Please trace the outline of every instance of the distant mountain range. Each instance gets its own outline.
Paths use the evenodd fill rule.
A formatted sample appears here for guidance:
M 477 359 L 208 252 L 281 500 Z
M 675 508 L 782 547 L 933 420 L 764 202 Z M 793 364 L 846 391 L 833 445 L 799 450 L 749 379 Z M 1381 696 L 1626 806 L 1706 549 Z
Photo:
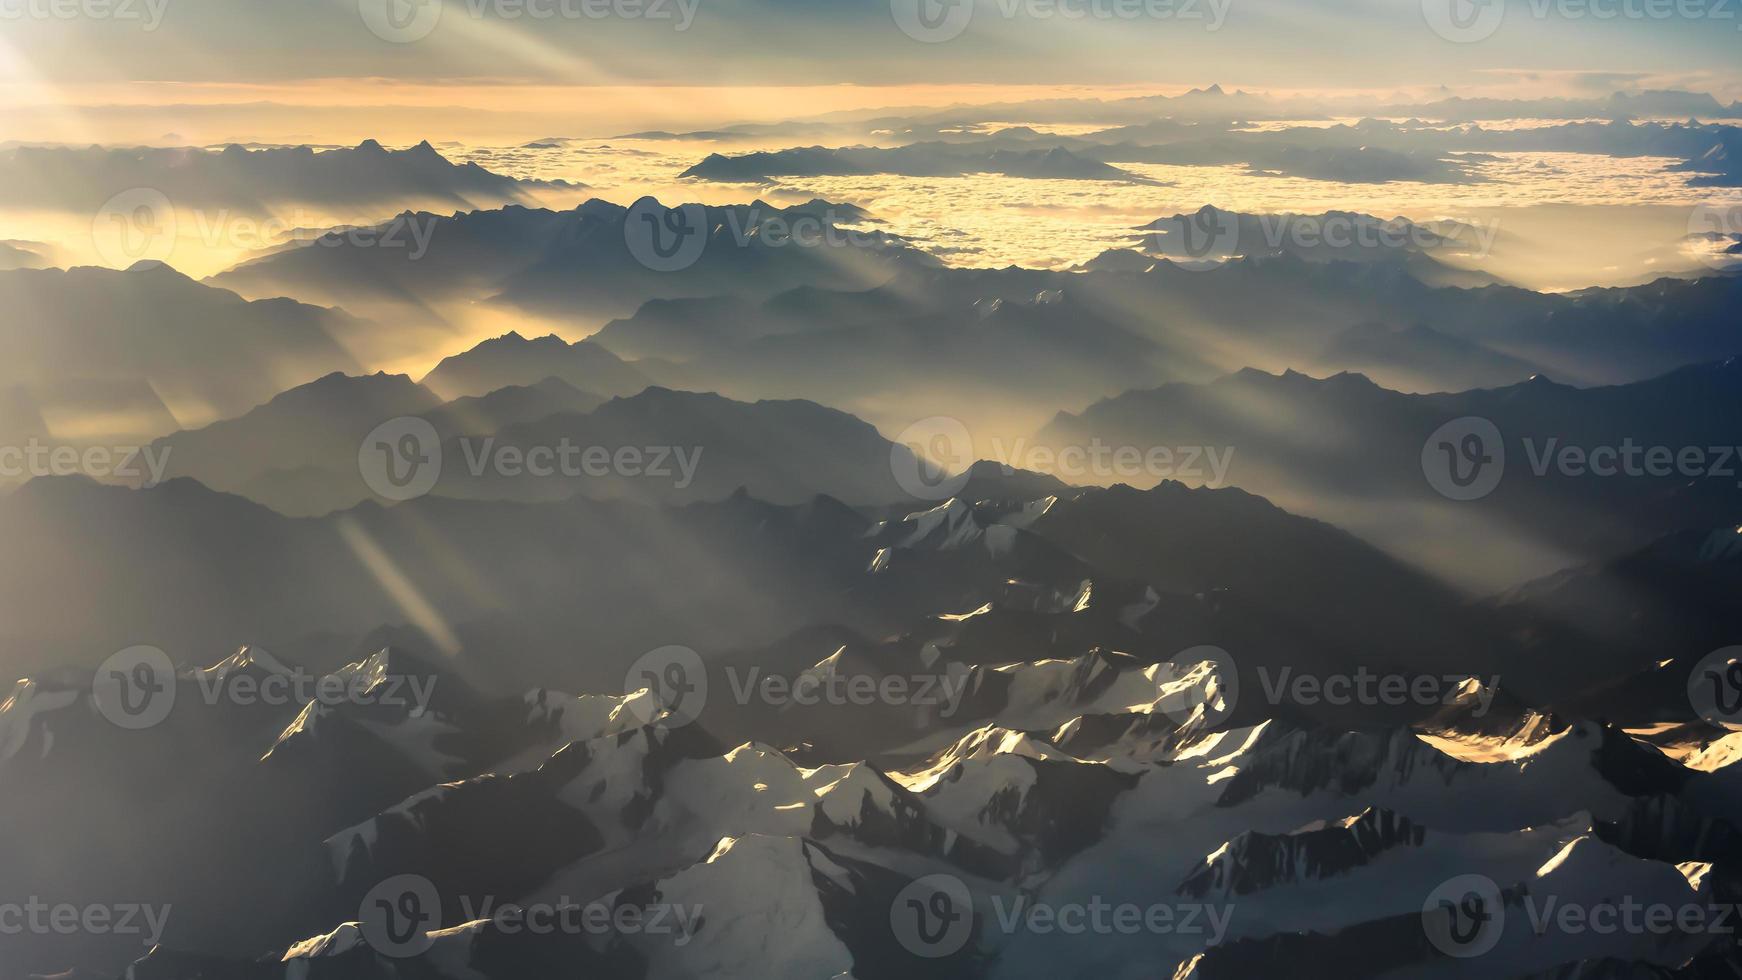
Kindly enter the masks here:
M 164 266 L 142 266 L 129 271 L 88 268 L 0 271 L 0 303 L 13 312 L 0 327 L 0 387 L 15 387 L 39 412 L 58 419 L 60 432 L 83 433 L 69 442 L 149 438 L 188 425 L 237 415 L 286 388 L 334 371 L 358 371 L 359 366 L 340 341 L 364 330 L 363 323 L 343 312 L 280 299 L 247 302 L 233 293 L 204 286 Z
M 740 403 L 715 395 L 650 388 L 632 396 L 607 400 L 578 390 L 557 377 L 444 403 L 429 387 L 401 375 L 350 377 L 335 374 L 286 392 L 241 417 L 161 439 L 150 450 L 167 462 L 166 477 L 192 477 L 215 489 L 238 493 L 292 516 L 317 516 L 377 498 L 358 463 L 372 431 L 399 418 L 417 417 L 429 423 L 422 448 L 438 459 L 439 475 L 427 491 L 443 496 L 491 500 L 558 501 L 574 496 L 677 502 L 723 499 L 741 488 L 777 503 L 802 503 L 820 492 L 869 506 L 914 499 L 897 483 L 894 458 L 914 458 L 864 423 L 836 410 L 801 401 Z M 542 477 L 524 467 L 542 451 L 553 455 Z M 624 453 L 634 454 L 633 465 L 612 463 Z
M 595 199 L 566 212 L 516 207 L 443 216 L 419 214 L 414 219 L 428 226 L 428 249 L 414 257 L 408 249 L 354 248 L 342 242 L 326 248 L 301 248 L 265 256 L 213 277 L 212 283 L 250 295 L 291 294 L 365 310 L 382 304 L 408 307 L 413 316 L 429 303 L 482 296 L 522 311 L 569 321 L 601 323 L 653 299 L 727 295 L 761 298 L 801 285 L 840 289 L 880 285 L 902 267 L 932 267 L 936 260 L 894 236 L 873 229 L 850 234 L 837 226 L 864 220 L 858 209 L 819 201 L 782 208 L 762 204 L 668 209 L 649 199 L 630 208 Z M 629 241 L 656 234 L 671 236 L 673 242 L 688 242 L 676 268 L 664 268 L 649 236 L 639 258 Z
M 1156 259 L 1130 251 L 1107 253 L 1076 272 L 953 269 L 913 272 L 871 291 L 794 290 L 758 304 L 737 300 L 655 303 L 602 329 L 593 341 L 632 359 L 654 381 L 677 387 L 718 390 L 739 398 L 803 397 L 846 408 L 896 432 L 916 420 L 888 407 L 922 397 L 930 412 L 962 418 L 972 430 L 1011 438 L 1045 421 L 1047 405 L 1072 410 L 1123 390 L 1168 381 L 1206 381 L 1251 364 L 1266 370 L 1362 371 L 1388 387 L 1425 392 L 1511 385 L 1541 372 L 1580 385 L 1630 382 L 1742 352 L 1728 318 L 1742 281 L 1729 276 L 1554 295 L 1507 287 L 1433 288 L 1422 279 L 1469 280 L 1429 250 L 1402 246 L 1344 250 L 1269 246 L 1262 230 L 1227 242 L 1261 253 L 1205 269 L 1200 262 Z M 1176 248 L 1160 228 L 1141 233 L 1162 248 Z
M 36 980 L 1038 980 L 1042 978 L 1700 980 L 1742 977 L 1732 913 L 1742 905 L 1742 276 L 1722 268 L 1736 230 L 1628 207 L 1505 229 L 1473 205 L 1459 221 L 1173 205 L 1131 218 L 1151 173 L 1188 184 L 1225 171 L 1243 201 L 1362 185 L 1393 201 L 1418 186 L 1506 182 L 1513 154 L 1586 154 L 1594 175 L 1660 169 L 1635 198 L 1736 183 L 1740 105 L 1676 90 L 1576 99 L 1278 97 L 1211 86 L 1176 95 L 900 109 L 623 138 L 719 144 L 680 179 L 717 201 L 764 182 L 773 204 L 574 203 L 582 186 L 454 164 L 426 142 L 409 149 L 0 147 L 0 201 L 88 216 L 120 188 L 154 188 L 176 205 L 260 215 L 306 206 L 324 217 L 203 283 L 163 266 L 51 269 L 73 242 L 0 241 L 0 974 Z M 964 268 L 973 222 L 909 213 L 882 185 L 924 179 L 1053 189 L 1010 210 L 1091 213 L 1110 249 L 1070 269 Z M 1488 274 L 1493 249 L 1533 284 L 1588 252 L 1533 230 L 1576 227 L 1598 236 L 1649 226 L 1668 241 L 1635 263 L 1669 277 L 1624 288 L 1534 292 Z M 675 178 L 673 150 L 556 137 L 477 153 L 529 174 L 593 163 L 619 188 Z M 852 183 L 930 237 L 906 239 L 864 206 L 808 197 Z M 151 478 L 101 472 L 85 452 L 138 446 Z M 415 249 L 377 247 L 413 227 Z
M 898 133 L 916 140 L 899 146 L 809 146 L 731 156 L 713 153 L 681 176 L 727 182 L 766 182 L 779 178 L 896 174 L 908 176 L 956 176 L 979 172 L 1008 176 L 1143 181 L 1143 177 L 1113 164 L 1153 164 L 1194 167 L 1245 166 L 1251 173 L 1353 184 L 1407 183 L 1466 184 L 1485 181 L 1481 168 L 1502 152 L 1572 152 L 1620 157 L 1665 156 L 1684 160 L 1677 169 L 1698 173 L 1693 186 L 1735 186 L 1740 127 L 1728 122 L 1700 122 L 1698 118 L 1736 119 L 1739 115 L 1703 95 L 1684 107 L 1703 111 L 1664 114 L 1681 122 L 1635 121 L 1631 118 L 1674 103 L 1676 99 L 1640 100 L 1635 107 L 1568 116 L 1559 108 L 1540 118 L 1574 120 L 1540 127 L 1443 126 L 1433 111 L 1359 109 L 1344 114 L 1362 116 L 1356 123 L 1309 124 L 1303 118 L 1243 114 L 1228 97 L 1206 101 L 1223 111 L 1196 117 L 1159 113 L 1129 124 L 1067 137 L 1026 127 L 975 126 L 962 121 L 926 126 L 913 119 L 892 120 L 874 129 L 883 141 Z M 1481 118 L 1516 119 L 1517 115 L 1482 116 L 1481 111 L 1443 102 L 1446 113 L 1463 122 L 1471 110 Z M 1293 118 L 1292 124 L 1251 129 L 1251 119 Z
M 466 208 L 489 207 L 525 200 L 529 193 L 543 189 L 580 190 L 584 185 L 513 178 L 491 172 L 473 163 L 453 164 L 426 141 L 404 150 L 388 150 L 372 139 L 351 148 L 316 150 L 308 146 L 252 149 L 235 144 L 219 149 L 192 147 L 166 148 L 43 147 L 19 146 L 0 148 L 0 204 L 94 212 L 115 195 L 142 188 L 151 189 L 179 208 L 228 208 L 255 215 L 286 204 L 391 207 L 409 204 L 440 204 Z
M 569 343 L 553 335 L 528 339 L 513 331 L 485 341 L 467 351 L 444 358 L 420 383 L 448 398 L 485 396 L 504 387 L 534 384 L 545 378 L 557 378 L 575 387 L 607 397 L 633 395 L 649 385 L 649 379 L 603 346 L 588 342 Z
M 1034 977 L 1081 965 L 1190 977 L 1235 976 L 1309 949 L 1322 976 L 1352 962 L 1429 969 L 1448 955 L 1430 914 L 1452 875 L 1489 880 L 1508 925 L 1483 968 L 1524 975 L 1599 959 L 1724 970 L 1736 954 L 1722 935 L 1542 934 L 1525 927 L 1529 896 L 1601 905 L 1618 886 L 1640 903 L 1707 906 L 1731 894 L 1733 734 L 1695 717 L 1682 690 L 1635 694 L 1633 705 L 1670 726 L 1635 730 L 1537 707 L 1545 697 L 1573 706 L 1657 662 L 1666 638 L 1641 634 L 1627 657 L 1543 670 L 1487 625 L 1548 626 L 1564 611 L 1550 582 L 1474 607 L 1352 538 L 1238 491 L 1110 489 L 1033 500 L 986 498 L 873 521 L 826 499 L 787 509 L 748 499 L 671 511 L 621 505 L 499 506 L 429 500 L 315 521 L 289 521 L 183 481 L 143 492 L 39 480 L 0 504 L 0 523 L 73 623 L 84 599 L 31 533 L 71 554 L 104 528 L 170 534 L 208 581 L 196 589 L 143 538 L 109 542 L 106 575 L 151 574 L 128 593 L 162 622 L 260 633 L 247 607 L 275 602 L 283 624 L 383 614 L 410 593 L 453 624 L 477 610 L 520 624 L 452 659 L 368 637 L 352 656 L 335 636 L 311 664 L 252 645 L 182 662 L 155 690 L 176 692 L 163 723 L 132 732 L 105 720 L 105 696 L 70 669 L 19 682 L 0 708 L 1 853 L 15 887 L 76 897 L 127 894 L 171 909 L 153 939 L 28 934 L 8 955 L 38 972 L 78 960 L 103 977 L 347 977 L 518 978 L 580 966 L 617 977 L 796 975 Z M 1408 705 L 1330 705 L 1270 690 L 1279 669 L 1327 677 L 1359 666 L 1443 692 Z M 932 684 L 910 701 L 794 702 L 735 691 L 762 676 Z M 1079 934 L 1039 926 L 1022 908 L 1165 908 L 1194 927 Z M 1740 550 L 1712 548 L 1674 587 L 1687 608 L 1734 626 L 1734 609 L 1719 603 Z M 704 655 L 684 673 L 689 703 L 631 669 L 639 650 L 688 638 Z M 594 902 L 674 922 L 672 930 L 524 927 Z M 236 697 L 312 673 L 355 696 L 330 702 Z M 912 901 L 965 919 L 961 933 L 902 924 Z M 769 639 L 729 648 L 749 615 L 765 616 Z M 526 672 L 579 679 L 580 698 L 524 679 Z M 535 642 L 526 622 L 561 610 L 565 620 Z M 711 607 L 734 626 L 686 634 Z M 649 614 L 643 638 L 623 636 L 630 608 Z M 416 925 L 384 919 L 380 900 Z
M 1460 268 L 1460 258 L 1484 249 L 1483 228 L 1381 219 L 1363 214 L 1255 215 L 1206 208 L 1134 228 L 1133 244 L 1155 256 L 1113 251 L 1074 271 L 948 269 L 899 239 L 845 230 L 831 221 L 862 222 L 863 214 L 821 201 L 790 208 L 704 209 L 711 235 L 690 265 L 659 272 L 633 257 L 624 228 L 629 210 L 593 201 L 569 213 L 511 208 L 438 219 L 428 253 L 415 262 L 401 250 L 336 246 L 283 252 L 248 263 L 211 280 L 255 296 L 285 292 L 348 305 L 394 327 L 373 332 L 374 349 L 441 351 L 466 300 L 486 295 L 494 308 L 565 321 L 578 331 L 603 323 L 596 343 L 637 362 L 610 382 L 535 368 L 508 369 L 444 394 L 482 394 L 506 384 L 530 384 L 556 372 L 585 391 L 628 394 L 646 382 L 753 398 L 806 398 L 848 409 L 898 431 L 914 420 L 887 411 L 905 393 L 945 394 L 927 403 L 938 413 L 1024 426 L 1121 391 L 1169 381 L 1203 381 L 1240 368 L 1364 371 L 1387 386 L 1423 391 L 1506 385 L 1544 371 L 1576 385 L 1627 382 L 1742 352 L 1726 322 L 1738 279 L 1724 276 L 1555 295 L 1496 286 L 1487 274 Z M 835 230 L 837 245 L 772 244 L 765 232 L 804 221 Z M 686 223 L 697 215 L 638 204 Z M 1205 270 L 1205 260 L 1239 256 Z
M 854 147 L 835 149 L 815 147 L 753 153 L 732 157 L 714 153 L 679 176 L 717 181 L 766 182 L 772 177 L 803 177 L 890 174 L 918 177 L 959 176 L 984 172 L 1019 178 L 1106 180 L 1141 182 L 1143 178 L 1057 146 L 1050 148 L 977 150 L 971 145 L 938 142 L 913 144 L 893 149 Z
M 1249 369 L 1207 385 L 1177 384 L 1117 396 L 1077 414 L 1061 414 L 1035 437 L 1040 445 L 1235 446 L 1226 480 L 1321 517 L 1445 574 L 1490 589 L 1572 564 L 1614 556 L 1678 529 L 1742 523 L 1742 489 L 1733 473 L 1734 432 L 1728 420 L 1742 407 L 1742 359 L 1733 358 L 1630 385 L 1578 389 L 1539 377 L 1518 385 L 1452 394 L 1412 395 L 1389 391 L 1356 374 L 1317 379 L 1293 372 L 1279 376 Z M 1481 441 L 1500 464 L 1491 493 L 1464 502 L 1448 499 L 1433 482 L 1430 465 L 1440 465 L 1432 439 L 1443 425 L 1471 417 L 1491 424 L 1498 435 Z M 1618 455 L 1611 476 L 1591 471 L 1590 462 L 1605 470 L 1603 448 Z M 1681 458 L 1690 451 L 1699 457 L 1698 473 Z M 1657 455 L 1647 472 L 1647 449 Z

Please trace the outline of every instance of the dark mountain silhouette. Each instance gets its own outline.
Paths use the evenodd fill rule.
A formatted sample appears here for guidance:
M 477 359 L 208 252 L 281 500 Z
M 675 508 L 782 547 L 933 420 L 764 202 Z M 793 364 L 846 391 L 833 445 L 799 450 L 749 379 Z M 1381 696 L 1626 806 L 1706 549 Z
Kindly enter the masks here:
M 318 516 L 376 498 L 359 464 L 370 432 L 397 419 L 415 416 L 431 423 L 419 446 L 439 454 L 439 477 L 429 491 L 443 496 L 493 500 L 558 501 L 574 495 L 673 502 L 723 499 L 741 488 L 778 503 L 799 503 L 821 492 L 864 505 L 911 499 L 896 480 L 892 454 L 913 458 L 861 420 L 807 401 L 738 403 L 720 396 L 649 388 L 634 396 L 606 401 L 552 378 L 530 387 L 502 388 L 488 395 L 443 403 L 428 387 L 399 374 L 350 377 L 335 374 L 292 390 L 241 417 L 159 440 L 151 449 L 167 460 L 168 477 L 190 476 L 215 489 L 237 493 L 292 516 Z
M 513 332 L 482 342 L 465 352 L 444 358 L 420 383 L 448 398 L 485 395 L 506 387 L 534 385 L 547 378 L 555 378 L 577 388 L 606 397 L 634 394 L 649 385 L 648 379 L 603 346 L 588 341 L 569 343 L 554 335 L 527 338 Z
M 426 141 L 404 150 L 388 150 L 372 139 L 353 147 L 318 151 L 308 146 L 253 149 L 234 144 L 220 149 L 193 148 L 15 147 L 0 150 L 0 202 L 91 212 L 118 193 L 149 187 L 180 208 L 232 208 L 254 213 L 282 204 L 389 207 L 412 202 L 483 208 L 524 200 L 531 191 L 554 188 L 581 189 L 566 182 L 525 181 L 490 172 L 473 163 L 453 164 Z
M 859 147 L 829 149 L 822 146 L 753 153 L 732 157 L 714 153 L 679 176 L 731 182 L 767 182 L 773 177 L 790 177 L 895 174 L 905 176 L 959 176 L 978 173 L 992 173 L 1018 178 L 1076 179 L 1142 182 L 1143 177 L 1079 155 L 1059 146 L 1043 149 L 995 149 L 989 151 L 971 144 L 921 143 L 890 149 Z
M 178 419 L 200 421 L 240 414 L 286 388 L 335 371 L 358 370 L 339 340 L 362 333 L 367 325 L 344 313 L 283 299 L 246 302 L 233 293 L 198 283 L 161 265 L 122 271 L 94 268 L 0 272 L 0 301 L 11 313 L 0 333 L 0 385 L 46 386 L 39 400 L 79 399 L 82 384 L 148 386 Z
M 580 389 L 558 377 L 552 376 L 531 384 L 506 386 L 484 395 L 459 397 L 433 410 L 420 413 L 433 424 L 437 432 L 443 435 L 480 435 L 495 432 L 509 425 L 530 422 L 558 414 L 579 414 L 593 411 L 608 400 L 602 396 Z
M 903 267 L 934 266 L 936 261 L 898 238 L 876 230 L 853 233 L 835 229 L 835 222 L 855 223 L 863 218 L 857 209 L 843 208 L 837 215 L 815 202 L 782 209 L 759 203 L 670 212 L 651 201 L 648 216 L 687 227 L 692 216 L 706 223 L 701 251 L 682 269 L 654 269 L 633 254 L 627 240 L 647 226 L 634 226 L 629 209 L 597 199 L 563 212 L 515 207 L 461 214 L 401 216 L 428 228 L 428 250 L 414 257 L 410 249 L 359 248 L 343 243 L 330 248 L 304 248 L 259 258 L 214 277 L 213 282 L 252 296 L 287 292 L 362 309 L 384 304 L 403 306 L 415 316 L 429 304 L 482 296 L 544 316 L 599 325 L 652 299 L 728 295 L 762 298 L 803 284 L 834 288 L 866 288 L 882 283 Z
M 1228 481 L 1326 518 L 1416 562 L 1436 562 L 1442 572 L 1457 568 L 1497 587 L 1535 576 L 1523 557 L 1535 554 L 1536 573 L 1637 548 L 1657 536 L 1692 526 L 1709 526 L 1742 520 L 1742 497 L 1735 478 L 1721 473 L 1724 447 L 1735 442 L 1731 420 L 1742 404 L 1742 359 L 1730 359 L 1629 385 L 1578 389 L 1538 377 L 1519 385 L 1451 394 L 1409 395 L 1383 389 L 1357 374 L 1318 379 L 1293 372 L 1278 376 L 1248 369 L 1208 385 L 1171 385 L 1112 398 L 1077 415 L 1061 414 L 1036 437 L 1047 446 L 1079 445 L 1097 439 L 1112 445 L 1234 447 Z M 1424 471 L 1424 452 L 1434 462 L 1429 439 L 1443 424 L 1470 417 L 1491 421 L 1504 441 L 1504 474 L 1490 495 L 1457 503 L 1438 493 Z M 1597 447 L 1633 448 L 1635 475 L 1598 476 L 1589 471 L 1585 455 Z M 1644 451 L 1673 456 L 1691 448 L 1714 472 L 1710 475 L 1682 473 L 1659 457 L 1646 473 Z M 1559 463 L 1566 446 L 1581 455 L 1570 470 Z M 1464 545 L 1444 537 L 1452 527 Z M 1399 521 L 1397 511 L 1417 516 Z
M 241 416 L 160 439 L 153 448 L 168 455 L 168 476 L 191 476 L 217 490 L 244 493 L 267 473 L 299 467 L 343 466 L 354 471 L 359 446 L 368 432 L 388 419 L 434 411 L 442 402 L 434 393 L 403 375 L 376 374 L 357 378 L 335 373 L 287 391 Z
M 1078 272 L 953 269 L 911 273 L 869 292 L 800 288 L 753 306 L 742 300 L 656 304 L 603 330 L 594 341 L 632 358 L 656 381 L 674 387 L 721 391 L 738 398 L 800 397 L 837 405 L 896 432 L 915 421 L 912 413 L 889 409 L 922 398 L 928 412 L 962 418 L 973 430 L 1012 437 L 1025 426 L 1041 425 L 1051 408 L 1072 411 L 1118 391 L 1170 381 L 1206 382 L 1250 364 L 1263 370 L 1368 371 L 1385 386 L 1412 391 L 1443 391 L 1520 382 L 1539 372 L 1579 385 L 1631 382 L 1742 352 L 1730 315 L 1742 279 L 1723 277 L 1551 295 L 1508 287 L 1433 288 L 1416 278 L 1415 260 L 1438 265 L 1432 256 L 1404 249 L 1380 249 L 1355 261 L 1324 261 L 1291 252 L 1238 259 L 1208 270 L 1166 260 L 1104 262 Z

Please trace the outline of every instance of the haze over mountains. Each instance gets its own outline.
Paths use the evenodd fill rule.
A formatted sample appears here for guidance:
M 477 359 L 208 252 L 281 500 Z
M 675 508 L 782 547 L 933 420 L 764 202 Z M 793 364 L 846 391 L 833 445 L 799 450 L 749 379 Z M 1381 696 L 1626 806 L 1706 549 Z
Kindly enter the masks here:
M 567 182 L 524 181 L 490 172 L 472 163 L 453 164 L 426 141 L 404 150 L 389 150 L 374 140 L 365 140 L 353 148 L 315 149 L 307 146 L 250 148 L 235 143 L 218 149 L 195 147 L 82 148 L 17 146 L 0 150 L 0 205 L 94 211 L 111 197 L 140 188 L 150 189 L 185 207 L 222 207 L 257 212 L 288 204 L 389 207 L 396 203 L 443 204 L 471 208 L 521 201 L 538 189 L 568 189 Z
M 969 6 L 959 39 L 856 5 L 694 10 L 694 36 L 638 6 L 571 50 L 575 16 L 489 8 L 360 9 L 370 79 L 283 75 L 354 64 L 355 39 L 318 11 L 212 10 L 199 0 L 101 62 L 139 92 L 83 88 L 75 132 L 136 118 L 167 90 L 187 104 L 154 145 L 23 140 L 0 149 L 0 973 L 105 980 L 468 980 L 768 978 L 1672 978 L 1742 976 L 1742 742 L 1742 197 L 1736 186 L 1742 106 L 1708 35 L 1677 35 L 1688 72 L 1604 71 L 1565 11 L 1510 16 L 1493 45 L 1445 35 L 1430 8 L 1405 12 L 1432 47 L 1347 35 L 1319 90 L 1100 88 L 1056 81 L 1049 59 L 1068 49 L 1123 72 L 1146 23 Z M 1193 61 L 1254 22 L 1304 25 L 1238 49 L 1251 69 L 1324 54 L 1307 26 L 1332 15 L 1209 6 L 1214 28 L 1177 13 L 1165 51 Z M 732 84 L 772 51 L 787 71 L 874 68 L 888 100 L 834 113 L 823 81 L 752 92 Z M 234 37 L 225 72 L 252 56 L 246 104 L 260 121 L 199 148 L 243 109 L 194 54 L 239 23 L 272 25 L 280 55 Z M 71 85 L 41 55 L 92 24 L 25 19 L 0 38 L 0 73 L 30 65 L 29 92 Z M 985 64 L 989 49 L 1032 84 L 951 89 L 898 81 L 925 49 L 936 80 Z M 1546 94 L 1422 81 L 1448 64 L 1518 64 Z M 606 128 L 544 72 L 646 107 Z M 189 56 L 138 79 L 125 66 L 166 38 Z M 744 60 L 701 87 L 684 82 L 722 50 Z M 1566 64 L 1511 47 L 1544 31 Z M 309 124 L 349 113 L 373 138 Z M 1351 26 L 1394 12 L 1339 11 Z
M 440 976 L 504 976 L 580 962 L 621 975 L 686 975 L 702 958 L 804 973 L 815 956 L 868 975 L 949 964 L 950 975 L 1030 976 L 1088 956 L 1235 977 L 1305 940 L 1333 965 L 1382 954 L 1400 964 L 1442 962 L 1419 917 L 1447 863 L 1502 882 L 1521 922 L 1524 892 L 1595 904 L 1619 881 L 1643 903 L 1717 902 L 1733 830 L 1714 814 L 1731 789 L 1715 758 L 1689 755 L 1699 724 L 1680 697 L 1631 699 L 1634 710 L 1693 726 L 1645 744 L 1615 727 L 1528 710 L 1522 703 L 1562 702 L 1658 663 L 1659 638 L 1582 672 L 1518 670 L 1517 654 L 1467 634 L 1487 617 L 1337 530 L 1291 517 L 1244 493 L 1165 486 L 1147 493 L 1120 488 L 1023 506 L 950 504 L 877 526 L 832 502 L 780 509 L 745 499 L 660 516 L 640 508 L 511 515 L 536 537 L 505 537 L 504 510 L 441 514 L 434 500 L 350 517 L 410 570 L 425 569 L 384 521 L 465 532 L 470 570 L 500 585 L 535 569 L 533 541 L 637 558 L 570 594 L 598 604 L 548 641 L 488 644 L 539 662 L 417 657 L 396 649 L 319 667 L 376 693 L 371 704 L 215 706 L 199 692 L 295 672 L 294 662 L 255 646 L 179 675 L 172 723 L 130 733 L 108 723 L 76 684 L 29 682 L 14 692 L 5 715 L 8 824 L 41 838 L 74 805 L 81 834 L 119 849 L 154 841 L 128 868 L 176 910 L 134 976 L 332 975 L 392 976 L 409 961 Z M 630 625 L 604 603 L 669 601 L 651 635 L 676 638 L 736 576 L 673 576 L 721 559 L 745 574 L 744 589 L 781 602 L 768 625 L 860 615 L 898 638 L 878 643 L 837 627 L 709 651 L 709 696 L 694 721 L 668 716 L 647 691 L 577 698 L 541 688 L 514 693 L 520 672 L 570 671 L 580 663 L 560 643 L 584 622 L 594 656 L 619 648 L 598 624 Z M 1380 710 L 1265 703 L 1267 671 L 1346 667 L 1352 655 L 1371 669 L 1456 677 L 1442 704 Z M 931 677 L 948 701 L 782 708 L 731 696 L 744 665 L 779 675 Z M 1006 926 L 996 911 L 1025 896 L 1048 907 L 1092 900 L 1217 914 L 1214 927 L 1084 941 L 1034 925 Z M 1596 941 L 1519 927 L 1484 963 L 1548 970 L 1598 951 L 1664 965 L 1732 955 L 1711 936 Z M 696 911 L 684 932 L 560 930 L 545 942 L 478 906 L 483 896 L 507 896 L 516 908 L 632 902 Z M 975 927 L 962 946 L 914 946 L 887 913 L 921 870 L 961 882 Z M 440 897 L 427 942 L 406 946 L 369 914 L 370 896 L 408 869 Z M 174 507 L 182 530 L 229 510 L 189 483 L 142 490 L 32 486 L 103 508 L 132 499 Z M 246 593 L 313 598 L 299 563 L 281 553 L 225 567 L 231 610 Z M 114 887 L 113 861 L 94 851 L 51 866 L 21 850 L 7 839 L 16 881 Z M 76 808 L 88 798 L 160 799 L 171 788 L 174 808 Z M 773 948 L 748 938 L 796 921 L 814 930 Z M 423 571 L 415 585 L 450 616 L 464 613 Z M 247 585 L 246 570 L 294 577 L 294 591 Z M 674 561 L 630 582 L 620 572 L 663 552 Z M 685 544 L 665 553 L 641 534 L 663 524 Z M 1524 593 L 1509 601 L 1508 624 L 1536 614 Z M 512 568 L 474 562 L 512 542 Z M 350 584 L 324 577 L 329 615 Z M 1735 549 L 1698 575 L 1733 573 Z M 1413 623 L 1407 651 L 1385 620 Z M 938 620 L 924 610 L 978 608 L 974 615 Z M 594 663 L 603 691 L 622 668 Z M 1208 642 L 1225 652 L 1200 664 L 1189 659 Z M 251 914 L 237 926 L 224 911 L 240 900 Z

